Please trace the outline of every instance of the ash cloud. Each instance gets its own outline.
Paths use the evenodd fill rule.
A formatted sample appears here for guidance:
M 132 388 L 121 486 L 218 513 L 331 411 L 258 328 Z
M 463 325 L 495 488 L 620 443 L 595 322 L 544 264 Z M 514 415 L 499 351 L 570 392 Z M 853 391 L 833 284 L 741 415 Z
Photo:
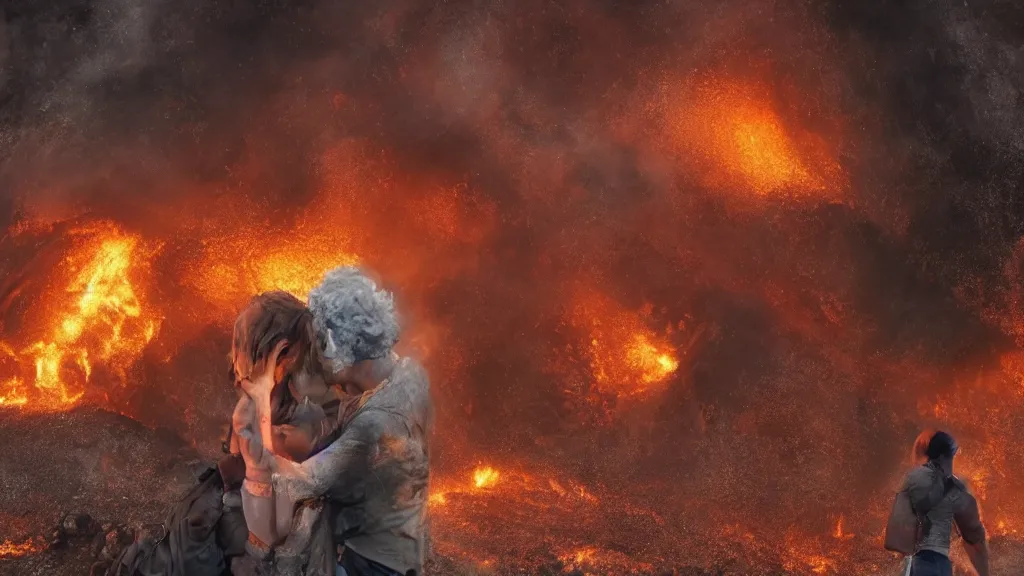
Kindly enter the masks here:
M 786 512 L 820 496 L 815 487 L 869 468 L 893 469 L 920 423 L 912 397 L 933 395 L 953 385 L 953 374 L 991 364 L 1015 343 L 990 318 L 1006 312 L 1006 263 L 1024 232 L 1022 197 L 1021 9 L 1011 2 L 758 2 L 576 2 L 191 2 L 110 0 L 91 2 L 7 2 L 0 48 L 2 62 L 0 213 L 46 204 L 106 216 L 171 237 L 189 228 L 153 218 L 170 205 L 205 202 L 212 187 L 265 207 L 283 230 L 318 196 L 324 150 L 349 137 L 391 158 L 380 180 L 434 180 L 465 185 L 497 207 L 500 223 L 471 269 L 454 274 L 423 272 L 409 284 L 433 319 L 448 326 L 465 365 L 465 379 L 442 393 L 447 426 L 458 427 L 492 453 L 558 454 L 593 479 L 624 482 L 641 463 L 650 475 L 681 479 L 725 502 L 754 489 L 755 479 L 770 478 L 779 498 L 759 504 Z M 766 74 L 811 96 L 797 102 L 780 90 L 780 107 L 813 127 L 843 117 L 836 144 L 850 179 L 850 199 L 841 205 L 769 203 L 754 213 L 737 214 L 716 193 L 701 186 L 655 145 L 663 118 L 646 110 L 673 104 L 661 91 L 677 77 L 724 70 L 737 74 Z M 632 310 L 651 302 L 660 323 L 686 322 L 710 327 L 685 371 L 670 385 L 657 409 L 612 429 L 575 437 L 565 430 L 576 416 L 547 368 L 548 359 L 580 337 L 564 327 L 565 281 L 583 276 Z M 385 221 L 403 197 L 362 189 L 375 222 Z M 381 243 L 400 251 L 422 240 L 399 238 L 414 217 L 379 228 Z M 889 478 L 879 471 L 857 488 L 864 494 L 878 490 Z M 453 257 L 442 243 L 429 247 L 439 262 Z M 913 376 L 921 366 L 941 375 L 932 380 Z M 670 454 L 655 447 L 672 438 Z

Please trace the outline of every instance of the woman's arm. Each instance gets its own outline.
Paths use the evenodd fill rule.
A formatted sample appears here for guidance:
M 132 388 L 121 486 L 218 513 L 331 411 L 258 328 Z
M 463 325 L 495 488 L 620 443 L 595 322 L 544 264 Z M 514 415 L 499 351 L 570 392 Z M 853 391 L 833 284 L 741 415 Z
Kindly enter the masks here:
M 378 423 L 374 413 L 370 412 L 355 416 L 336 440 L 312 457 L 300 463 L 293 462 L 281 457 L 274 457 L 274 490 L 294 502 L 324 496 L 331 488 L 344 487 L 355 490 L 369 472 L 369 465 L 376 442 Z
M 251 536 L 265 547 L 278 543 L 287 535 L 291 525 L 293 503 L 273 491 L 272 478 L 274 456 L 271 450 L 273 439 L 271 416 L 271 392 L 275 384 L 274 375 L 277 359 L 287 343 L 282 341 L 273 350 L 261 367 L 253 373 L 253 378 L 242 381 L 243 394 L 236 411 L 235 431 L 246 465 L 246 475 L 241 493 L 243 510 Z
M 243 512 L 251 535 L 258 541 L 269 545 L 275 543 L 278 538 L 276 517 L 277 505 L 272 497 L 271 482 L 271 466 L 272 458 L 263 447 L 262 440 L 254 430 L 257 419 L 257 412 L 254 400 L 244 393 L 236 406 L 233 416 L 233 428 L 240 452 L 245 462 L 245 475 L 241 492 Z

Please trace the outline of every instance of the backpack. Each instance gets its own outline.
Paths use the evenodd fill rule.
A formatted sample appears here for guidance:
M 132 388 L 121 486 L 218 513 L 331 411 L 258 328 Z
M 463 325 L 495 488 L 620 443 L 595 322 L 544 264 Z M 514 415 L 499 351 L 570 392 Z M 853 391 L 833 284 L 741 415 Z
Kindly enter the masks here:
M 217 526 L 223 512 L 223 483 L 220 475 L 215 468 L 210 468 L 200 475 L 198 484 L 188 491 L 171 510 L 164 523 L 155 529 L 138 531 L 134 542 L 123 551 L 107 571 L 106 576 L 224 576 L 228 573 L 223 551 L 217 540 Z

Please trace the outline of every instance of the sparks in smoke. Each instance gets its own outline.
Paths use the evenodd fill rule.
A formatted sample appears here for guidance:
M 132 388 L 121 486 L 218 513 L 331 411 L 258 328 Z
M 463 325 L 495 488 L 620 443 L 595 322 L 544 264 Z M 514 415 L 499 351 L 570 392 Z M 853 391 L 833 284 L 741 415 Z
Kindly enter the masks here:
M 284 290 L 302 300 L 306 299 L 310 290 L 320 282 L 326 272 L 338 266 L 359 264 L 359 258 L 326 238 L 314 235 L 306 236 L 300 231 L 288 237 L 273 238 L 270 250 L 251 251 L 254 241 L 246 231 L 235 236 L 218 238 L 208 241 L 203 255 L 199 262 L 186 271 L 185 282 L 197 290 L 205 300 L 224 310 L 233 310 L 254 294 L 274 290 Z
M 689 157 L 695 157 L 703 166 L 705 183 L 715 188 L 749 191 L 758 197 L 800 197 L 831 198 L 841 189 L 841 171 L 837 163 L 827 156 L 820 137 L 805 131 L 783 118 L 766 95 L 767 90 L 759 84 L 718 79 L 702 82 L 685 100 L 684 104 L 671 106 L 670 114 L 674 140 Z

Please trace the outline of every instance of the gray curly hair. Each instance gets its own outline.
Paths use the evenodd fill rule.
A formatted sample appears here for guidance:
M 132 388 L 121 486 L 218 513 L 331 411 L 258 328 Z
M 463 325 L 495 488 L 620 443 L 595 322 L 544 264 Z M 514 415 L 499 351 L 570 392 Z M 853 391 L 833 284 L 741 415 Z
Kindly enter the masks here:
M 309 293 L 308 306 L 313 315 L 316 332 L 323 355 L 332 370 L 339 372 L 362 360 L 375 359 L 386 356 L 397 342 L 399 335 L 399 324 L 391 293 L 378 289 L 375 282 L 358 268 L 345 265 L 327 273 L 322 282 Z

